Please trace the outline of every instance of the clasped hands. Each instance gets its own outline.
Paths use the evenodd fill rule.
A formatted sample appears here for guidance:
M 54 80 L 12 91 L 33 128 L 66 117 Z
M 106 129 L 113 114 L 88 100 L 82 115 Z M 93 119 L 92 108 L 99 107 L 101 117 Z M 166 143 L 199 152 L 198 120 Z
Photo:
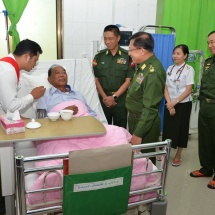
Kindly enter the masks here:
M 117 104 L 113 97 L 114 96 L 108 96 L 103 99 L 103 103 L 104 103 L 106 107 L 110 108 L 116 105 Z
M 176 114 L 175 107 L 174 109 L 175 103 L 173 102 L 169 102 L 167 103 L 166 104 L 166 108 L 169 110 L 170 116 L 174 116 Z

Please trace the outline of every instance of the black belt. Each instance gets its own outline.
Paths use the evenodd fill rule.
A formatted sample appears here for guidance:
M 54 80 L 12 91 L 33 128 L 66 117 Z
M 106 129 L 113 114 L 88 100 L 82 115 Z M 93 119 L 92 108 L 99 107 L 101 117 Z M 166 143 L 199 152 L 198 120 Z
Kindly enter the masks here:
M 140 118 L 141 116 L 141 114 L 139 113 L 133 113 L 129 112 L 129 116 L 135 118 Z
M 207 103 L 215 104 L 215 100 L 207 98 L 204 98 Z

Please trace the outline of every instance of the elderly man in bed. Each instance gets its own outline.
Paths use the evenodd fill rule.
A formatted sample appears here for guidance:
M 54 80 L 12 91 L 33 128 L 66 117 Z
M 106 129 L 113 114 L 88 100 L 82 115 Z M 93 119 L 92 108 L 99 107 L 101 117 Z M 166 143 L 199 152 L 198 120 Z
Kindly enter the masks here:
M 48 73 L 48 80 L 52 87 L 47 90 L 46 91 L 43 97 L 42 97 L 38 100 L 37 107 L 37 118 L 43 118 L 47 116 L 47 113 L 54 111 L 58 111 L 64 109 L 74 110 L 74 115 L 84 115 L 84 113 L 88 113 L 88 115 L 94 116 L 96 117 L 97 115 L 89 106 L 86 101 L 83 95 L 79 92 L 71 88 L 67 83 L 68 80 L 66 71 L 64 67 L 56 64 L 54 64 L 49 68 Z M 83 107 L 83 105 L 81 106 L 80 103 L 84 104 L 86 110 L 83 113 L 83 108 L 80 111 L 77 105 L 79 104 L 79 107 Z M 79 112 L 82 111 L 82 114 Z

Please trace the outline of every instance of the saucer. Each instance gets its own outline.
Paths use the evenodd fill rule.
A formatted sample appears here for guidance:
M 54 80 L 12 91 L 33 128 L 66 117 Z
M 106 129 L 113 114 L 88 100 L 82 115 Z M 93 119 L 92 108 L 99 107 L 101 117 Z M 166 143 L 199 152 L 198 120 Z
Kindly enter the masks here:
M 33 120 L 32 118 L 31 122 L 27 123 L 26 128 L 31 129 L 35 129 L 41 127 L 41 124 L 39 122 L 35 122 L 34 118 Z

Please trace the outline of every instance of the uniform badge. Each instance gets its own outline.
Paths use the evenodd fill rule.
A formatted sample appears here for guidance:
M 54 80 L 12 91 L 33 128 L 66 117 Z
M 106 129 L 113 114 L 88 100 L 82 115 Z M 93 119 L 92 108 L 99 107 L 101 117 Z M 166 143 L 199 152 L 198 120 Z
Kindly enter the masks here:
M 149 70 L 150 72 L 154 72 L 154 67 L 151 65 L 150 64 Z
M 126 59 L 122 58 L 118 58 L 117 60 L 117 64 L 126 64 Z
M 143 73 L 139 73 L 137 76 L 136 81 L 139 85 L 141 84 L 144 79 L 144 77 Z
M 119 55 L 121 55 L 122 54 L 120 49 L 119 51 Z
M 210 68 L 211 64 L 209 62 L 207 65 L 206 63 L 205 70 L 208 70 Z
M 133 68 L 135 67 L 135 64 L 131 58 L 130 63 L 130 67 Z
M 93 63 L 93 67 L 97 66 L 97 62 L 96 59 L 94 59 L 92 65 Z

